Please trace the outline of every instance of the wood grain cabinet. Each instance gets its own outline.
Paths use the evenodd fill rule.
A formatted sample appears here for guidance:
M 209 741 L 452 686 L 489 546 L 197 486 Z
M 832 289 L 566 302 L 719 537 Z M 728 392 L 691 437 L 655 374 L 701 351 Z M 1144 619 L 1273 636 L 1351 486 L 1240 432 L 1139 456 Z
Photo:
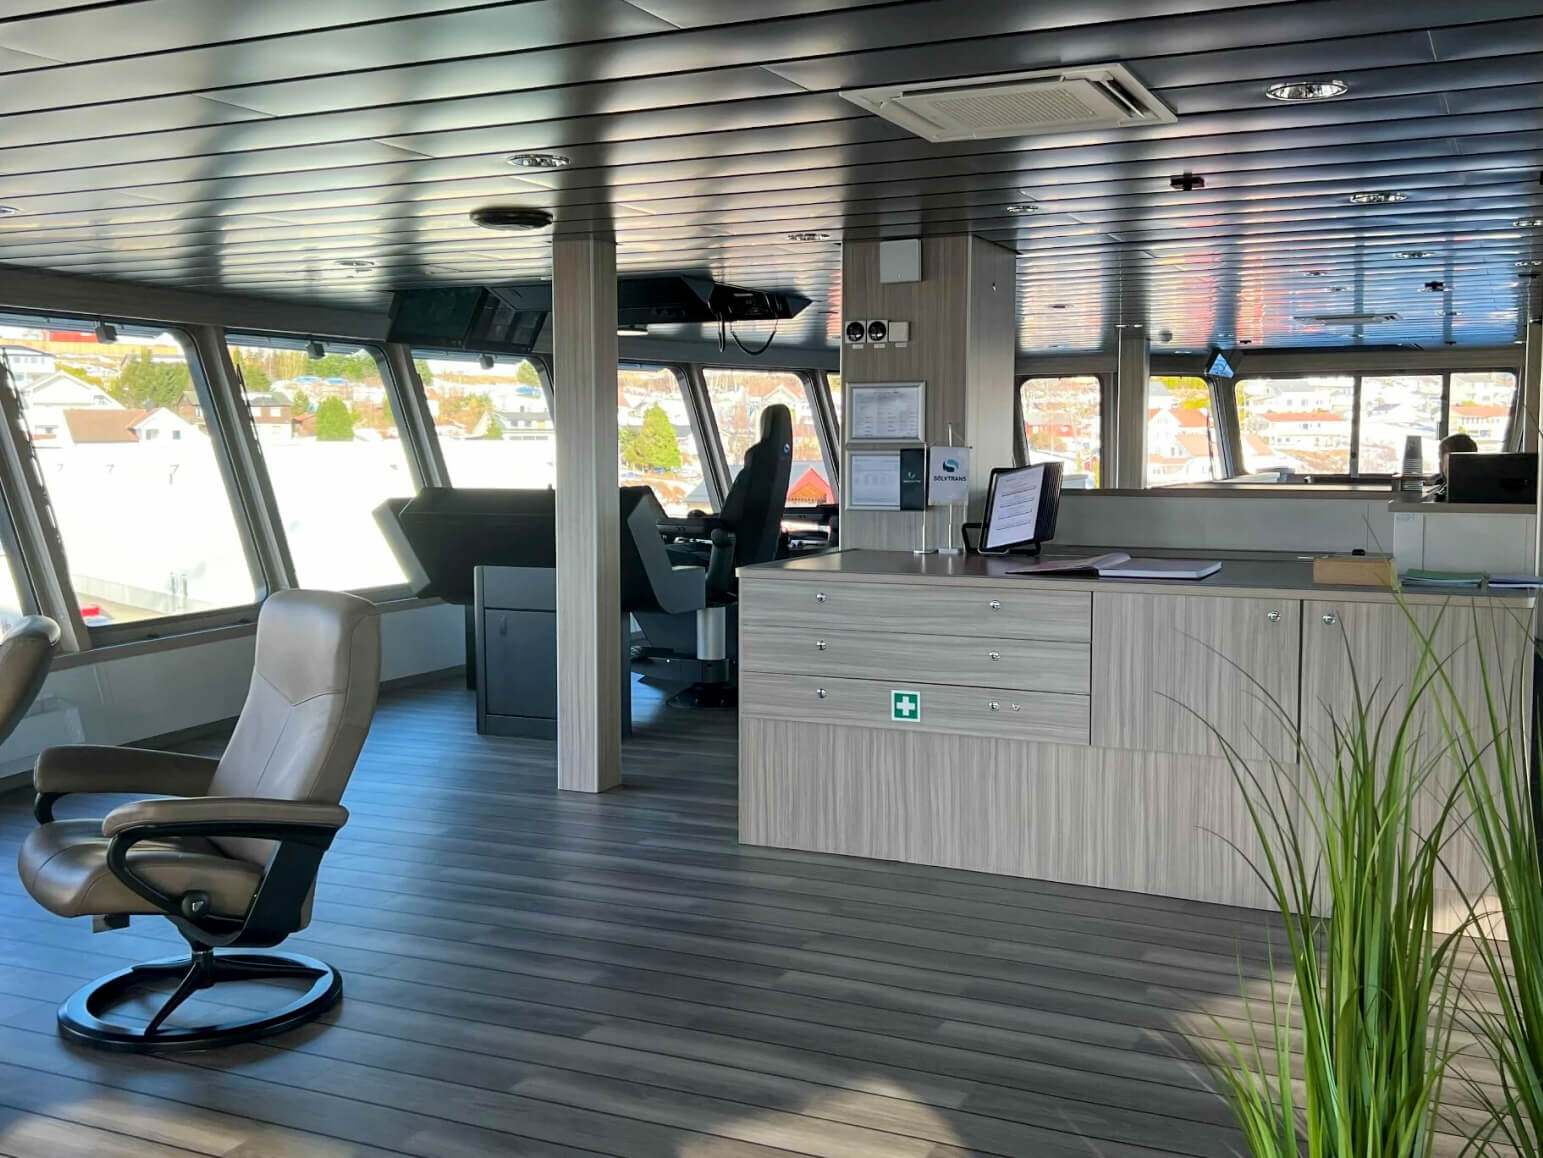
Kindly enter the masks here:
M 1297 713 L 1301 611 L 1300 600 L 1100 592 L 1093 597 L 1092 740 L 1095 747 L 1214 756 L 1225 754 L 1212 727 L 1220 731 L 1245 759 L 1274 756 L 1287 764 L 1295 761 L 1295 745 L 1291 725 Z

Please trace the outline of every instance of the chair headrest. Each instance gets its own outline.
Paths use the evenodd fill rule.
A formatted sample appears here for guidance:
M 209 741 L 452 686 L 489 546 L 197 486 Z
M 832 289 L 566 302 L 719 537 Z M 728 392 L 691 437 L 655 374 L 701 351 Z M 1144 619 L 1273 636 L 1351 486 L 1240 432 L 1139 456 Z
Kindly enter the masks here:
M 792 418 L 788 407 L 783 404 L 774 404 L 761 411 L 759 442 L 781 443 L 787 452 L 791 454 L 792 430 Z
M 255 670 L 292 704 L 323 694 L 346 691 L 352 679 L 371 678 L 371 663 L 378 664 L 378 627 L 361 639 L 367 644 L 363 652 L 358 650 L 356 632 L 361 625 L 378 618 L 378 609 L 366 599 L 344 593 L 310 590 L 284 590 L 269 596 L 263 603 L 258 622 Z
M 61 629 L 57 622 L 45 616 L 26 616 L 19 620 L 0 637 L 0 644 L 27 639 L 38 639 L 49 647 L 57 646 L 61 637 Z

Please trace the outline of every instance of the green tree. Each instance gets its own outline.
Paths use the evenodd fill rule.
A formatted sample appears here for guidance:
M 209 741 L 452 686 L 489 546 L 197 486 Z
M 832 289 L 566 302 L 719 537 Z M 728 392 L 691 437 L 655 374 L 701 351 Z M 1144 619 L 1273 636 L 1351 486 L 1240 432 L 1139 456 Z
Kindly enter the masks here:
M 520 384 L 539 387 L 540 381 L 538 373 L 534 365 L 527 360 L 522 360 L 515 374 L 515 381 Z
M 340 398 L 328 397 L 321 402 L 316 411 L 316 436 L 318 441 L 352 441 L 354 432 L 354 417 Z
M 270 389 L 272 384 L 272 378 L 261 364 L 254 361 L 248 361 L 238 356 L 234 361 L 249 394 L 267 393 Z
M 59 365 L 58 370 L 85 383 L 99 387 L 103 386 L 103 380 L 80 367 L 65 365 Z
M 431 384 L 434 380 L 434 375 L 432 369 L 427 362 L 421 359 L 414 359 L 414 365 L 415 369 L 421 382 L 425 387 Z
M 500 440 L 504 437 L 505 429 L 496 416 L 496 415 L 490 417 L 485 433 L 482 438 L 492 440 Z
M 295 389 L 290 393 L 290 399 L 294 415 L 299 416 L 310 412 L 311 406 L 311 399 L 303 390 Z
M 151 351 L 147 348 L 127 359 L 114 383 L 108 388 L 108 392 L 126 406 L 150 409 L 173 406 L 183 394 L 192 387 L 191 375 L 185 363 L 157 363 L 152 360 Z
M 658 403 L 654 403 L 644 413 L 642 424 L 634 436 L 628 440 L 623 452 L 626 465 L 640 471 L 653 470 L 663 472 L 673 472 L 679 470 L 683 462 L 677 435 L 665 412 Z

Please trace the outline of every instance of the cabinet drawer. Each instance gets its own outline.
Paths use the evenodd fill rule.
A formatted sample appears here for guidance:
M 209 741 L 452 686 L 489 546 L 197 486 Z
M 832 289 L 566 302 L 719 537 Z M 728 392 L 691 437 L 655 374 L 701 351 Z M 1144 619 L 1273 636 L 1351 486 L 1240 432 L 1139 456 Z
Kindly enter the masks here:
M 971 584 L 931 585 L 821 581 L 798 579 L 741 583 L 740 624 L 758 627 L 764 624 L 907 634 L 1032 639 L 1085 643 L 1091 639 L 1091 594 L 1086 592 L 1046 592 L 1041 588 L 1008 588 Z
M 853 726 L 959 733 L 997 738 L 1085 745 L 1089 743 L 1089 697 L 1078 695 L 855 679 L 789 675 L 742 671 L 740 679 L 740 712 L 742 716 Z M 895 694 L 904 692 L 912 698 L 896 707 Z M 907 713 L 914 708 L 915 718 L 897 719 L 897 712 Z
M 945 681 L 949 684 L 1088 695 L 1090 688 L 1090 649 L 1089 644 L 1032 639 L 955 637 L 819 629 L 805 625 L 796 627 L 759 620 L 741 627 L 740 660 L 741 670 L 885 680 L 908 679 L 918 675 L 929 681 Z

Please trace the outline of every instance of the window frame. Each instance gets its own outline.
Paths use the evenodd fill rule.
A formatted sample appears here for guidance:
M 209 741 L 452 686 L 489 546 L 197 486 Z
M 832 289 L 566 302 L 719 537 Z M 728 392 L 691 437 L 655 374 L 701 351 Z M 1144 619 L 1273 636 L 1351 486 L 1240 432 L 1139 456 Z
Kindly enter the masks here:
M 839 506 L 841 500 L 839 460 L 840 436 L 832 433 L 831 422 L 833 406 L 828 397 L 822 398 L 824 371 L 781 365 L 740 365 L 704 362 L 693 365 L 700 379 L 706 416 L 712 425 L 713 440 L 724 469 L 723 483 L 725 495 L 732 482 L 735 473 L 723 445 L 707 382 L 707 371 L 739 372 L 792 375 L 801 383 L 816 426 L 816 436 L 835 504 Z M 817 507 L 790 506 L 786 509 L 791 512 L 813 510 Z M 817 386 L 817 374 L 821 380 Z
M 389 361 L 393 346 L 398 347 L 412 382 L 402 384 L 410 387 L 413 395 L 410 409 L 404 410 L 405 400 L 397 409 L 399 434 L 404 444 L 410 439 L 400 417 L 405 413 L 417 414 L 421 405 L 424 418 L 424 435 L 429 441 L 432 452 L 424 454 L 419 473 L 418 487 L 441 486 L 455 489 L 433 417 L 429 411 L 425 385 L 418 374 L 415 362 L 421 358 L 439 357 L 448 360 L 470 360 L 482 357 L 480 352 L 430 347 L 416 347 L 401 343 L 385 343 Z M 529 363 L 535 371 L 555 437 L 556 419 L 552 374 L 546 357 L 533 352 L 522 354 L 503 353 L 491 355 L 497 360 L 521 360 Z M 432 477 L 440 481 L 428 481 Z
M 233 344 L 304 351 L 312 340 L 323 343 L 324 348 L 339 346 L 368 352 L 375 360 L 394 411 L 400 441 L 416 494 L 428 485 L 433 466 L 431 449 L 418 445 L 411 432 L 417 424 L 404 422 L 404 414 L 417 414 L 417 399 L 408 397 L 396 373 L 388 344 L 384 341 L 337 336 L 303 335 L 226 327 L 219 336 L 234 371 L 229 381 L 230 394 L 245 425 L 243 433 L 268 504 L 271 532 L 282 553 L 285 585 L 292 588 L 300 585 L 260 438 L 246 398 L 246 390 L 230 351 Z M 409 582 L 344 589 L 346 593 L 356 595 L 378 605 L 416 598 Z M 411 350 L 406 361 L 411 364 Z
M 1028 465 L 1027 437 L 1024 428 L 1024 413 L 1022 403 L 1022 388 L 1028 381 L 1039 379 L 1090 378 L 1097 381 L 1099 389 L 1099 444 L 1100 480 L 1092 490 L 1114 489 L 1107 483 L 1109 462 L 1105 449 L 1114 446 L 1116 426 L 1115 408 L 1116 404 L 1117 375 L 1113 370 L 1102 368 L 1078 369 L 1068 367 L 1055 371 L 1016 372 L 1012 387 L 1012 403 L 1014 434 L 1014 466 Z
M 24 470 L 36 475 L 35 485 L 25 485 L 23 493 L 5 495 L 7 504 L 20 504 L 8 514 L 26 525 L 27 537 L 37 536 L 37 544 L 19 544 L 29 572 L 35 565 L 47 569 L 46 582 L 29 573 L 28 577 L 39 611 L 60 621 L 80 652 L 255 623 L 260 607 L 275 588 L 258 543 L 261 530 L 255 522 L 236 466 L 231 459 L 218 398 L 225 379 L 223 366 L 211 374 L 198 325 L 116 315 L 8 308 L 0 312 L 0 323 L 16 320 L 29 325 L 90 332 L 102 323 L 120 330 L 148 330 L 171 335 L 184 353 L 193 390 L 204 411 L 213 455 L 221 476 L 232 519 L 254 593 L 253 601 L 226 607 L 95 626 L 84 624 L 68 558 L 46 483 L 37 464 L 27 421 L 14 391 L 18 424 L 25 443 Z
M 1515 367 L 1481 365 L 1465 366 L 1421 366 L 1400 361 L 1379 367 L 1337 370 L 1329 366 L 1319 369 L 1241 374 L 1231 381 L 1233 405 L 1237 405 L 1238 392 L 1243 381 L 1265 379 L 1274 382 L 1287 382 L 1318 378 L 1340 377 L 1352 379 L 1351 428 L 1347 473 L 1341 474 L 1291 474 L 1284 481 L 1292 485 L 1355 485 L 1363 483 L 1390 483 L 1396 476 L 1391 473 L 1364 473 L 1360 472 L 1363 383 L 1366 378 L 1380 379 L 1401 376 L 1440 377 L 1442 384 L 1437 439 L 1444 439 L 1450 432 L 1452 376 L 1456 374 L 1507 374 L 1514 379 L 1513 399 L 1502 446 L 1513 444 L 1522 389 L 1522 376 Z M 1247 457 L 1243 452 L 1240 429 L 1237 459 L 1240 474 L 1248 474 Z
M 711 421 L 710 407 L 704 416 L 701 407 L 706 398 L 700 392 L 703 388 L 699 365 L 668 362 L 649 362 L 637 359 L 618 359 L 617 372 L 628 371 L 646 373 L 668 372 L 674 376 L 688 419 L 702 472 L 703 484 L 714 512 L 720 510 L 726 489 L 721 489 L 716 473 L 721 464 L 721 447 L 717 442 L 716 426 L 704 426 L 704 421 Z M 618 445 L 618 471 L 620 466 Z

